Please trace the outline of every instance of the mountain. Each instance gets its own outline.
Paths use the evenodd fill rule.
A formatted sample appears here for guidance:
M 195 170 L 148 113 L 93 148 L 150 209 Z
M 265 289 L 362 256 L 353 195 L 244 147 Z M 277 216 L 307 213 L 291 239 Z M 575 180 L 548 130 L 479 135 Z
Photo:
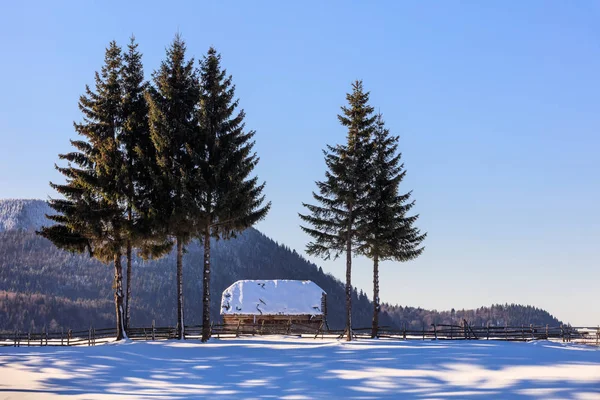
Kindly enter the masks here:
M 85 255 L 73 254 L 57 249 L 47 240 L 36 235 L 34 231 L 47 221 L 43 215 L 51 211 L 46 202 L 39 200 L 0 200 L 0 330 L 39 330 L 44 325 L 52 329 L 65 328 L 108 327 L 114 325 L 114 306 L 112 302 L 112 268 Z M 211 311 L 213 318 L 219 319 L 221 292 L 235 281 L 242 279 L 310 279 L 327 292 L 328 321 L 331 328 L 342 328 L 344 324 L 344 283 L 306 260 L 295 251 L 277 243 L 254 229 L 249 229 L 236 239 L 214 242 L 212 254 Z M 132 272 L 132 326 L 149 326 L 155 319 L 157 326 L 175 325 L 176 302 L 175 281 L 176 270 L 174 253 L 159 260 L 147 261 L 135 257 Z M 531 323 L 556 325 L 560 322 L 545 311 L 534 308 L 515 305 L 484 307 L 476 310 L 439 312 L 384 304 L 380 325 L 398 327 L 405 325 L 419 329 L 423 324 L 456 322 L 462 316 L 477 324 L 485 323 L 518 325 Z M 202 265 L 203 249 L 196 241 L 187 247 L 184 257 L 184 309 L 186 324 L 195 325 L 201 322 Z M 353 297 L 353 321 L 355 327 L 369 327 L 371 322 L 372 304 L 364 294 L 355 290 Z
M 51 222 L 44 216 L 47 214 L 54 214 L 54 211 L 49 207 L 47 202 L 39 200 L 19 199 L 0 199 L 0 232 L 11 230 L 34 230 L 45 224 Z

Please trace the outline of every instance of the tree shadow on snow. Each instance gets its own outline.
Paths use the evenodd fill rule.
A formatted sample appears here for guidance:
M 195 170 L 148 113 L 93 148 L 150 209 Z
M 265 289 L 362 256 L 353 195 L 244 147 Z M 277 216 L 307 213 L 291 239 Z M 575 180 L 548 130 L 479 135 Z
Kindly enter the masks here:
M 581 346 L 566 346 L 548 342 L 526 343 L 509 343 L 489 341 L 463 342 L 362 340 L 350 343 L 304 339 L 277 340 L 256 338 L 239 340 L 213 340 L 207 344 L 190 341 L 141 342 L 76 348 L 0 348 L 0 397 L 30 393 L 65 395 L 112 395 L 123 398 L 174 399 L 207 397 L 216 398 L 398 398 L 409 399 L 458 398 L 569 398 L 600 397 L 600 349 Z

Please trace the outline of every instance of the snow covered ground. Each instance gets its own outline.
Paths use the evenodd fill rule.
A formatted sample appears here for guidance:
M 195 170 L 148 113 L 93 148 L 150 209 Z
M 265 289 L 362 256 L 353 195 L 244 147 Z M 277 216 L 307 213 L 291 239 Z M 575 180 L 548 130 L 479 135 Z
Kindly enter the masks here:
M 334 340 L 257 337 L 253 338 L 212 340 L 206 344 L 190 341 L 133 342 L 85 347 L 0 348 L 0 399 L 152 399 L 215 398 L 279 398 L 294 399 L 317 398 L 347 398 L 458 399 L 485 398 L 600 399 L 600 348 L 559 344 L 550 342 L 512 343 L 489 341 L 408 341 L 362 340 L 350 343 Z

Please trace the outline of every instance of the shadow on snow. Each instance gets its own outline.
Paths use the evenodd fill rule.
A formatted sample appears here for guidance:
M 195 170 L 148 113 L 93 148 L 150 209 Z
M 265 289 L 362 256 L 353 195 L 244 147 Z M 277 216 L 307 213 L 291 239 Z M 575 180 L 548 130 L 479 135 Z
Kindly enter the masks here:
M 586 398 L 600 398 L 600 349 L 547 342 L 511 343 L 489 341 L 469 342 L 409 342 L 365 340 L 350 343 L 304 339 L 248 339 L 212 340 L 207 344 L 190 341 L 135 342 L 76 348 L 0 348 L 0 395 L 50 394 L 91 397 L 95 394 L 118 398 L 179 399 L 193 397 L 229 398 L 236 397 L 301 399 L 306 398 L 385 398 L 424 399 L 449 397 L 458 398 L 530 398 L 535 397 Z

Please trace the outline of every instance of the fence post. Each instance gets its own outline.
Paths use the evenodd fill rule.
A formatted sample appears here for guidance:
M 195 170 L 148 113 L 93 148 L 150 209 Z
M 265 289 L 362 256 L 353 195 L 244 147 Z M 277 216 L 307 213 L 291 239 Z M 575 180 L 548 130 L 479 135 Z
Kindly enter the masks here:
M 17 330 L 15 330 L 14 335 L 14 347 L 17 347 Z
M 42 330 L 40 332 L 40 346 L 43 346 L 43 332 L 45 329 L 45 325 Z
M 425 331 L 424 322 L 422 325 L 422 339 L 424 342 L 425 338 Z
M 549 338 L 549 335 L 548 332 L 549 334 L 548 330 L 549 332 L 548 324 L 546 324 L 546 340 L 550 339 Z
M 596 338 L 596 345 L 599 345 L 600 335 L 600 324 L 597 329 Z
M 64 344 L 64 331 L 62 326 L 61 328 L 61 346 L 65 345 Z
M 564 336 L 564 331 L 562 323 L 560 326 L 561 336 L 562 342 L 564 342 L 565 341 Z
M 404 323 L 403 326 L 403 340 L 406 340 L 406 323 Z
M 488 320 L 487 325 L 487 340 L 489 340 L 490 332 L 490 324 Z
M 90 327 L 88 331 L 88 346 L 91 346 L 91 324 Z
M 31 327 L 28 333 L 28 347 L 30 346 L 31 334 Z
M 152 323 L 152 339 L 154 342 L 155 338 L 155 321 L 153 318 Z
M 433 324 L 434 330 L 434 335 L 436 341 L 438 339 L 437 334 L 437 328 L 435 323 Z
M 452 341 L 453 337 L 453 326 L 451 321 L 450 328 L 450 338 Z
M 241 319 L 238 319 L 238 323 L 236 331 L 236 337 L 239 337 L 239 332 L 241 321 Z
M 67 346 L 70 346 L 70 339 L 72 335 L 72 331 L 73 330 L 69 329 L 67 331 Z
M 535 340 L 535 329 L 533 329 L 533 324 L 529 324 L 529 329 L 531 329 L 531 339 Z

